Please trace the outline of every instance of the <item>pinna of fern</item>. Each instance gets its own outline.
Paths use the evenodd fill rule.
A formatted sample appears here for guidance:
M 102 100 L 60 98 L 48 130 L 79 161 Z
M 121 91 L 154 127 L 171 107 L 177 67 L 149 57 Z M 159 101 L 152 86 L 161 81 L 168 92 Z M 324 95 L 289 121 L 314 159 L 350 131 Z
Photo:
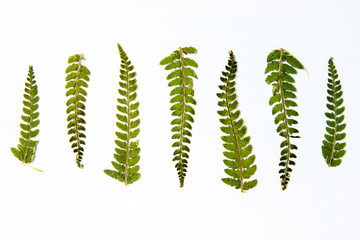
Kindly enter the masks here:
M 33 69 L 33 66 L 29 66 L 27 81 L 25 84 L 25 91 L 23 103 L 24 104 L 23 111 L 24 115 L 21 116 L 21 119 L 25 122 L 20 124 L 21 129 L 20 134 L 21 136 L 19 140 L 20 144 L 18 144 L 17 148 L 11 148 L 11 151 L 15 157 L 21 161 L 25 165 L 37 171 L 42 172 L 42 171 L 27 164 L 34 162 L 37 146 L 39 141 L 33 140 L 39 133 L 39 129 L 35 129 L 37 128 L 40 122 L 38 118 L 39 117 L 38 106 L 39 99 L 38 94 L 38 90 Z
M 67 83 L 64 89 L 68 89 L 66 93 L 66 97 L 70 97 L 66 102 L 68 118 L 67 117 L 68 125 L 67 124 L 68 131 L 68 135 L 71 135 L 69 142 L 72 144 L 71 147 L 76 155 L 76 163 L 79 168 L 83 168 L 84 166 L 82 163 L 83 154 L 85 142 L 83 139 L 87 136 L 83 133 L 85 130 L 84 124 L 86 123 L 84 119 L 85 113 L 85 96 L 88 96 L 85 88 L 89 87 L 87 83 L 89 80 L 90 71 L 86 66 L 82 65 L 82 60 L 84 60 L 83 54 L 76 54 L 69 57 L 68 62 L 69 66 L 67 67 L 65 71 L 67 75 L 65 79 Z
M 222 77 L 219 78 L 224 85 L 219 86 L 221 92 L 216 94 L 220 100 L 217 104 L 223 109 L 218 111 L 222 125 L 221 130 L 225 135 L 220 138 L 224 141 L 223 147 L 227 150 L 222 153 L 226 159 L 222 161 L 228 168 L 225 169 L 225 173 L 230 177 L 221 179 L 226 184 L 241 190 L 243 192 L 255 187 L 257 184 L 257 180 L 245 181 L 251 177 L 255 173 L 257 168 L 254 164 L 255 159 L 255 155 L 251 155 L 252 151 L 252 145 L 249 144 L 250 140 L 250 136 L 246 136 L 247 129 L 242 118 L 240 118 L 240 110 L 238 110 L 238 104 L 235 85 L 235 81 L 237 69 L 237 63 L 234 54 L 230 50 L 228 64 L 225 71 L 222 72 Z
M 297 59 L 284 49 L 277 50 L 273 50 L 267 57 L 267 66 L 265 70 L 265 74 L 270 73 L 266 79 L 266 83 L 273 86 L 272 92 L 273 96 L 270 98 L 269 105 L 273 105 L 272 114 L 276 115 L 275 120 L 275 124 L 278 125 L 277 130 L 280 136 L 284 138 L 284 139 L 280 146 L 282 148 L 279 166 L 282 168 L 279 170 L 280 175 L 282 190 L 286 190 L 290 177 L 290 172 L 292 172 L 291 165 L 296 165 L 294 160 L 297 156 L 292 151 L 298 149 L 296 145 L 292 143 L 292 139 L 300 137 L 296 134 L 300 132 L 293 126 L 299 123 L 293 117 L 299 116 L 298 112 L 294 108 L 298 106 L 294 100 L 296 97 L 295 93 L 296 89 L 294 85 L 295 79 L 290 75 L 297 74 L 297 69 L 304 69 L 303 65 Z
M 344 117 L 345 106 L 343 106 L 343 99 L 342 97 L 343 93 L 342 89 L 341 82 L 338 78 L 338 74 L 332 58 L 330 58 L 328 64 L 328 91 L 327 89 L 328 94 L 327 98 L 328 102 L 326 105 L 329 111 L 329 112 L 324 113 L 328 119 L 326 122 L 327 124 L 325 138 L 323 142 L 322 149 L 322 153 L 324 158 L 326 162 L 329 167 L 334 167 L 339 166 L 342 162 L 341 158 L 345 156 L 346 151 L 345 149 L 346 143 L 341 141 L 346 137 L 346 133 L 343 132 L 346 127 L 346 123 L 343 123 L 345 116 Z
M 160 65 L 166 65 L 164 70 L 171 70 L 167 77 L 169 87 L 174 87 L 169 95 L 173 97 L 169 102 L 173 104 L 170 109 L 174 118 L 170 124 L 175 126 L 170 131 L 175 133 L 171 136 L 175 141 L 172 146 L 175 148 L 173 161 L 177 162 L 175 166 L 177 170 L 181 189 L 184 185 L 184 181 L 187 171 L 188 161 L 190 149 L 187 144 L 190 144 L 191 131 L 192 127 L 191 125 L 194 121 L 193 116 L 196 112 L 192 106 L 197 104 L 194 98 L 193 81 L 197 76 L 193 68 L 198 68 L 198 63 L 191 59 L 184 56 L 190 54 L 194 54 L 198 51 L 193 47 L 180 47 L 170 55 L 161 60 Z
M 140 122 L 139 115 L 139 102 L 135 102 L 137 95 L 136 72 L 133 71 L 134 67 L 122 47 L 118 44 L 118 48 L 121 60 L 120 78 L 119 85 L 120 87 L 118 91 L 121 96 L 122 97 L 117 99 L 119 104 L 117 108 L 119 112 L 116 116 L 118 120 L 116 124 L 120 132 L 116 132 L 117 140 L 115 140 L 116 147 L 114 157 L 116 161 L 112 161 L 112 164 L 115 170 L 103 170 L 107 175 L 125 184 L 125 185 L 130 184 L 136 181 L 141 177 L 139 172 L 140 166 L 136 164 L 141 160 L 139 155 L 140 151 L 136 138 L 140 131 L 139 126 Z

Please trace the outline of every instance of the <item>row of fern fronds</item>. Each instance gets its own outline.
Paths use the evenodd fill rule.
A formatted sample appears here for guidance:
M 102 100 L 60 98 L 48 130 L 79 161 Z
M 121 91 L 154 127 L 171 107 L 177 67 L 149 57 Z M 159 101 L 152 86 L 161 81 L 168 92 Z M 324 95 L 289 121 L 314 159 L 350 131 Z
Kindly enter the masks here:
M 257 179 L 252 179 L 257 169 L 255 158 L 245 122 L 240 113 L 239 107 L 242 103 L 236 93 L 236 76 L 238 67 L 234 53 L 230 50 L 227 64 L 221 74 L 218 96 L 218 113 L 221 126 L 225 170 L 227 177 L 221 179 L 224 183 L 244 192 L 255 187 L 258 183 Z M 274 117 L 274 122 L 277 127 L 276 131 L 282 139 L 280 146 L 280 181 L 283 191 L 287 188 L 297 156 L 294 152 L 298 149 L 296 142 L 300 136 L 297 127 L 299 114 L 297 110 L 295 80 L 294 76 L 300 70 L 306 70 L 301 62 L 286 50 L 278 49 L 270 52 L 267 58 L 266 75 L 266 83 L 272 86 L 272 94 L 269 101 Z M 170 97 L 172 121 L 171 128 L 174 152 L 172 161 L 176 162 L 175 167 L 179 178 L 180 188 L 184 186 L 185 179 L 190 157 L 190 149 L 196 102 L 194 84 L 198 77 L 195 71 L 199 64 L 189 56 L 197 53 L 197 49 L 193 47 L 179 47 L 159 63 L 171 72 L 167 75 L 168 85 L 171 89 Z M 119 43 L 118 48 L 121 61 L 120 66 L 117 113 L 115 148 L 114 158 L 112 162 L 113 169 L 104 170 L 105 174 L 127 185 L 136 182 L 140 177 L 140 147 L 138 137 L 140 130 L 139 100 L 137 102 L 137 81 L 134 66 Z M 88 84 L 90 80 L 90 70 L 82 63 L 85 59 L 83 54 L 76 54 L 69 57 L 66 71 L 66 100 L 69 141 L 75 155 L 75 162 L 79 168 L 84 168 L 83 161 L 85 139 L 85 106 Z M 322 152 L 326 163 L 329 167 L 335 167 L 340 165 L 345 154 L 345 132 L 343 94 L 341 85 L 332 57 L 328 63 L 328 93 L 326 106 L 328 110 L 325 114 L 328 120 L 322 148 Z M 34 161 L 37 148 L 39 141 L 34 139 L 39 133 L 39 96 L 33 67 L 30 66 L 25 88 L 23 107 L 23 111 L 19 144 L 16 148 L 11 148 L 12 154 L 25 165 L 38 171 L 42 171 L 29 165 Z

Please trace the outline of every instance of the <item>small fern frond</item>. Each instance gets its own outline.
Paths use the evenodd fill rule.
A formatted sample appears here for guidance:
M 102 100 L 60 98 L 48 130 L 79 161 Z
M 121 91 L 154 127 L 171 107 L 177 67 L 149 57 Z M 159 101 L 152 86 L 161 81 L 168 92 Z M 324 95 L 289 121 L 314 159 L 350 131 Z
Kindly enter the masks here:
M 221 116 L 220 121 L 223 125 L 220 129 L 225 135 L 221 137 L 224 142 L 223 146 L 227 150 L 222 153 L 226 159 L 222 161 L 228 168 L 224 171 L 230 177 L 221 179 L 226 184 L 241 190 L 243 192 L 257 186 L 257 180 L 245 181 L 245 179 L 249 179 L 255 173 L 257 168 L 254 163 L 255 159 L 255 155 L 251 155 L 252 151 L 252 145 L 249 144 L 250 140 L 250 136 L 246 136 L 247 129 L 242 118 L 240 118 L 240 110 L 238 110 L 238 104 L 235 85 L 235 81 L 237 69 L 237 63 L 234 54 L 230 50 L 228 64 L 225 71 L 222 72 L 222 77 L 220 77 L 221 82 L 225 84 L 219 86 L 221 92 L 217 94 L 219 100 L 218 105 L 224 109 L 217 112 Z
M 265 72 L 265 74 L 269 73 L 265 81 L 273 86 L 273 90 L 272 91 L 273 95 L 270 99 L 269 104 L 270 106 L 274 105 L 271 114 L 276 115 L 275 120 L 275 124 L 278 125 L 277 131 L 281 137 L 286 139 L 281 143 L 280 148 L 282 148 L 279 166 L 281 167 L 279 172 L 280 174 L 282 190 L 286 190 L 290 177 L 290 173 L 292 170 L 289 165 L 295 165 L 294 159 L 297 157 L 292 151 L 297 149 L 297 146 L 291 143 L 293 138 L 299 138 L 298 133 L 300 132 L 294 127 L 298 122 L 293 117 L 299 116 L 298 112 L 294 108 L 298 106 L 294 100 L 296 97 L 295 93 L 296 89 L 294 85 L 295 81 L 291 75 L 296 74 L 298 69 L 304 69 L 302 63 L 284 49 L 278 49 L 280 50 L 275 50 L 270 53 L 267 58 L 267 66 Z
M 69 65 L 66 70 L 66 83 L 65 89 L 68 89 L 66 93 L 66 97 L 70 97 L 66 102 L 68 118 L 67 117 L 68 125 L 67 124 L 68 131 L 68 135 L 71 135 L 69 142 L 71 143 L 71 147 L 76 155 L 76 163 L 79 168 L 83 168 L 85 166 L 81 163 L 82 161 L 84 148 L 83 147 L 85 144 L 84 138 L 86 138 L 85 133 L 84 135 L 85 129 L 84 124 L 86 123 L 84 119 L 85 115 L 85 104 L 87 93 L 85 90 L 88 86 L 89 77 L 90 73 L 89 69 L 80 62 L 83 60 L 85 60 L 83 54 L 76 54 L 69 57 L 68 62 Z
M 139 115 L 139 102 L 135 102 L 137 96 L 136 92 L 137 88 L 136 72 L 133 71 L 134 67 L 122 47 L 118 44 L 118 48 L 121 60 L 120 77 L 120 81 L 119 83 L 120 87 L 118 91 L 121 96 L 122 97 L 117 99 L 119 104 L 117 108 L 120 113 L 116 115 L 118 120 L 116 124 L 119 130 L 116 134 L 118 140 L 115 140 L 116 145 L 114 157 L 116 161 L 112 161 L 112 165 L 117 170 L 103 170 L 109 176 L 124 183 L 125 185 L 130 184 L 136 181 L 140 178 L 140 173 L 138 172 L 141 166 L 137 165 L 140 159 L 139 152 L 140 154 L 139 142 L 136 138 L 140 131 L 139 126 L 140 122 Z
M 328 65 L 328 90 L 327 89 L 328 94 L 327 98 L 328 102 L 327 107 L 329 111 L 325 113 L 326 117 L 328 118 L 327 123 L 325 138 L 323 142 L 322 151 L 323 156 L 326 162 L 329 167 L 334 167 L 339 166 L 342 162 L 342 158 L 346 153 L 345 149 L 346 143 L 341 141 L 346 137 L 346 133 L 343 132 L 346 127 L 344 121 L 345 115 L 344 117 L 345 106 L 343 106 L 343 99 L 342 97 L 343 93 L 342 89 L 341 82 L 338 78 L 338 74 L 335 66 L 333 62 L 333 58 L 330 58 Z
M 29 66 L 27 81 L 25 84 L 25 91 L 23 105 L 24 103 L 23 112 L 25 114 L 20 117 L 25 122 L 20 124 L 21 129 L 20 134 L 21 136 L 19 140 L 20 144 L 18 144 L 17 148 L 11 148 L 11 151 L 15 157 L 21 161 L 25 165 L 37 171 L 42 172 L 42 171 L 26 164 L 34 162 L 38 141 L 33 139 L 39 134 L 39 129 L 36 129 L 40 122 L 38 118 L 39 117 L 38 106 L 39 99 L 38 94 L 38 90 L 33 69 L 33 66 Z
M 169 81 L 168 86 L 173 88 L 170 94 L 171 98 L 170 103 L 174 104 L 171 106 L 172 116 L 175 117 L 170 124 L 174 126 L 170 132 L 174 132 L 172 139 L 176 139 L 172 146 L 172 147 L 176 148 L 173 154 L 174 156 L 173 161 L 177 162 L 175 166 L 177 170 L 181 189 L 183 187 L 187 169 L 190 149 L 189 149 L 188 144 L 190 144 L 191 131 L 192 127 L 191 125 L 194 121 L 193 116 L 196 112 L 192 106 L 197 104 L 194 98 L 193 81 L 197 76 L 193 68 L 197 68 L 198 64 L 194 60 L 185 57 L 185 55 L 198 53 L 194 47 L 186 47 L 182 48 L 180 47 L 169 56 L 164 58 L 160 63 L 160 65 L 166 65 L 164 70 L 172 70 L 170 74 L 168 74 L 167 79 Z

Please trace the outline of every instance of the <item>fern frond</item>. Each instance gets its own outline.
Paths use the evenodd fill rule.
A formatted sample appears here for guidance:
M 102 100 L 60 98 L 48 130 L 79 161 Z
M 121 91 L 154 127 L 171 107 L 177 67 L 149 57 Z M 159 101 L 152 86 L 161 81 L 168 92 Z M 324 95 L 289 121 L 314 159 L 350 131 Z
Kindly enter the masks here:
M 140 131 L 139 126 L 140 122 L 139 115 L 139 102 L 135 102 L 137 94 L 136 93 L 137 86 L 136 81 L 136 72 L 133 71 L 134 67 L 122 47 L 118 44 L 118 48 L 121 60 L 119 91 L 121 97 L 116 100 L 120 103 L 117 107 L 119 114 L 116 115 L 118 120 L 116 124 L 120 131 L 116 133 L 118 140 L 115 140 L 116 145 L 114 157 L 116 161 L 112 161 L 112 165 L 117 170 L 104 170 L 105 173 L 111 177 L 124 183 L 125 185 L 130 184 L 136 181 L 140 178 L 140 173 L 138 172 L 141 166 L 137 165 L 140 159 L 139 153 L 140 153 L 139 143 L 136 138 Z
M 193 116 L 196 112 L 192 106 L 197 104 L 194 98 L 193 81 L 197 76 L 193 68 L 197 68 L 198 64 L 193 60 L 184 56 L 188 54 L 194 54 L 198 51 L 193 47 L 186 47 L 182 48 L 180 47 L 169 56 L 164 58 L 160 63 L 160 65 L 166 65 L 165 70 L 172 70 L 170 74 L 166 77 L 169 81 L 168 86 L 174 87 L 169 95 L 172 96 L 170 101 L 173 105 L 170 109 L 172 112 L 172 116 L 175 116 L 170 125 L 174 125 L 171 131 L 174 132 L 172 139 L 176 139 L 172 146 L 172 147 L 176 148 L 173 154 L 174 156 L 173 161 L 177 162 L 175 166 L 177 170 L 180 184 L 180 187 L 183 187 L 186 174 L 190 149 L 189 149 L 188 144 L 190 144 L 191 131 L 192 127 L 191 125 L 194 121 Z
M 342 162 L 342 158 L 346 153 L 345 149 L 346 143 L 341 141 L 346 137 L 346 133 L 343 132 L 346 127 L 344 121 L 345 115 L 344 117 L 345 106 L 343 106 L 343 99 L 342 97 L 343 93 L 342 89 L 341 82 L 338 78 L 338 74 L 335 66 L 333 62 L 333 58 L 330 58 L 328 64 L 328 89 L 328 96 L 327 98 L 328 102 L 327 107 L 329 111 L 325 113 L 326 117 L 328 118 L 327 123 L 325 138 L 324 142 L 323 140 L 322 153 L 324 158 L 329 167 L 334 167 L 339 166 Z
M 65 89 L 68 89 L 65 96 L 69 98 L 66 103 L 67 109 L 66 111 L 68 115 L 67 119 L 68 123 L 67 127 L 68 129 L 68 135 L 71 135 L 69 142 L 71 143 L 71 147 L 76 155 L 76 163 L 79 168 L 83 168 L 85 166 L 81 163 L 82 161 L 85 142 L 84 139 L 87 136 L 84 133 L 85 129 L 84 124 L 87 122 L 84 120 L 85 112 L 85 96 L 87 96 L 86 88 L 88 87 L 88 84 L 90 72 L 88 68 L 81 63 L 82 60 L 85 60 L 83 54 L 76 54 L 69 57 L 68 62 L 69 65 L 66 70 L 66 83 Z
M 298 69 L 304 69 L 302 63 L 284 49 L 278 49 L 280 50 L 275 50 L 270 53 L 267 58 L 267 66 L 265 72 L 267 74 L 266 83 L 273 85 L 273 95 L 270 99 L 269 104 L 271 107 L 273 104 L 272 114 L 276 115 L 275 120 L 275 124 L 278 125 L 277 131 L 285 140 L 281 143 L 280 148 L 282 148 L 279 166 L 281 167 L 279 172 L 280 174 L 282 190 L 286 190 L 290 177 L 290 173 L 292 170 L 291 165 L 296 165 L 294 160 L 297 156 L 292 151 L 297 149 L 297 146 L 292 143 L 292 138 L 299 138 L 298 133 L 300 132 L 294 127 L 298 122 L 293 118 L 298 116 L 298 112 L 293 109 L 298 106 L 295 101 L 290 99 L 295 99 L 296 97 L 295 93 L 296 89 L 294 85 L 295 81 L 291 75 L 296 74 Z
M 252 145 L 249 144 L 250 140 L 250 136 L 246 136 L 247 129 L 242 118 L 240 118 L 240 110 L 238 110 L 238 104 L 235 85 L 235 81 L 237 69 L 237 63 L 234 54 L 230 50 L 228 64 L 225 71 L 222 72 L 222 77 L 220 77 L 221 82 L 225 84 L 219 86 L 221 92 L 217 94 L 219 100 L 218 105 L 224 109 L 217 112 L 221 116 L 220 121 L 223 125 L 220 129 L 225 135 L 221 137 L 224 142 L 223 146 L 227 150 L 222 153 L 226 158 L 223 162 L 228 168 L 224 171 L 230 177 L 221 179 L 226 184 L 241 190 L 243 192 L 257 186 L 257 180 L 245 181 L 245 179 L 249 179 L 256 171 L 256 165 L 254 165 L 255 155 L 251 155 L 252 151 Z
M 33 66 L 29 66 L 27 81 L 25 84 L 25 91 L 23 105 L 24 103 L 23 112 L 25 114 L 20 117 L 25 122 L 20 124 L 21 129 L 20 134 L 21 136 L 17 148 L 11 148 L 11 151 L 16 158 L 20 160 L 23 164 L 40 172 L 42 171 L 26 164 L 34 162 L 38 141 L 33 139 L 39 134 L 39 129 L 36 129 L 40 122 L 38 118 L 39 117 L 38 106 L 39 99 L 38 94 L 38 90 L 33 69 Z

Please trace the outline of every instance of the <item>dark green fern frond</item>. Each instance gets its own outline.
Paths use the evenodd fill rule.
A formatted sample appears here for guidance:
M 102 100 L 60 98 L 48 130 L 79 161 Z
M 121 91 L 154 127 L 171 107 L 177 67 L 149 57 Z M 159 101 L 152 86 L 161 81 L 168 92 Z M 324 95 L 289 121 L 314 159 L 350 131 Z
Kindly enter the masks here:
M 120 132 L 116 132 L 117 140 L 115 140 L 116 145 L 114 157 L 116 161 L 112 161 L 112 164 L 116 171 L 112 170 L 103 170 L 107 175 L 124 183 L 125 185 L 130 184 L 136 181 L 141 177 L 139 172 L 140 166 L 136 164 L 140 161 L 140 149 L 138 146 L 138 140 L 135 139 L 140 131 L 139 127 L 140 122 L 139 115 L 139 102 L 135 102 L 137 94 L 136 93 L 137 86 L 136 81 L 136 72 L 133 71 L 134 67 L 121 46 L 118 43 L 118 48 L 121 59 L 120 79 L 119 86 L 120 84 L 119 94 L 123 97 L 116 100 L 121 104 L 116 107 L 120 113 L 116 115 L 118 120 L 116 124 Z
M 189 155 L 190 150 L 188 146 L 190 143 L 192 125 L 190 124 L 194 122 L 193 116 L 195 113 L 195 109 L 190 105 L 196 105 L 196 102 L 194 98 L 193 79 L 197 79 L 197 75 L 193 69 L 198 67 L 198 64 L 193 60 L 184 56 L 188 54 L 194 54 L 198 51 L 193 47 L 186 47 L 182 48 L 180 47 L 169 56 L 164 58 L 160 63 L 160 65 L 166 65 L 165 70 L 172 70 L 170 74 L 166 77 L 169 81 L 168 86 L 173 88 L 170 94 L 172 97 L 170 101 L 173 105 L 170 109 L 172 112 L 172 116 L 176 116 L 175 117 L 170 124 L 175 126 L 170 130 L 174 133 L 172 137 L 175 141 L 172 146 L 176 148 L 173 154 L 174 156 L 173 161 L 177 162 L 175 166 L 177 170 L 180 183 L 180 187 L 183 187 L 186 174 Z
M 223 182 L 242 191 L 249 190 L 257 185 L 257 180 L 245 181 L 245 179 L 249 179 L 256 171 L 256 165 L 254 165 L 255 155 L 250 155 L 252 152 L 252 145 L 249 144 L 250 140 L 250 136 L 246 136 L 247 129 L 242 118 L 240 118 L 240 110 L 237 109 L 238 104 L 235 85 L 235 81 L 237 69 L 237 63 L 234 55 L 232 51 L 228 52 L 230 54 L 226 71 L 222 71 L 222 77 L 220 77 L 221 82 L 225 84 L 219 86 L 221 92 L 217 94 L 220 100 L 217 104 L 224 109 L 217 112 L 221 116 L 220 121 L 223 125 L 220 129 L 225 135 L 221 137 L 224 142 L 223 146 L 226 150 L 223 153 L 226 158 L 223 162 L 228 167 L 224 172 L 231 177 L 225 178 L 221 178 Z
M 327 98 L 328 102 L 327 107 L 329 111 L 325 113 L 326 117 L 330 120 L 326 120 L 327 124 L 325 138 L 323 142 L 322 150 L 323 156 L 325 160 L 329 167 L 335 167 L 340 165 L 342 161 L 341 157 L 342 158 L 346 153 L 345 149 L 346 143 L 341 141 L 346 137 L 346 133 L 343 132 L 346 127 L 346 123 L 343 123 L 345 117 L 344 114 L 345 108 L 343 105 L 342 90 L 341 82 L 338 78 L 338 74 L 335 66 L 333 62 L 333 58 L 330 58 L 328 65 L 328 90 L 327 89 L 328 94 Z
M 90 72 L 88 68 L 82 65 L 81 61 L 84 60 L 83 54 L 76 54 L 68 58 L 68 63 L 69 65 L 66 70 L 66 80 L 67 84 L 66 84 L 65 88 L 68 89 L 66 93 L 66 97 L 71 97 L 66 102 L 68 118 L 67 117 L 68 125 L 67 124 L 68 131 L 68 135 L 71 135 L 69 142 L 72 144 L 71 147 L 76 155 L 76 163 L 79 168 L 83 168 L 82 159 L 84 150 L 82 145 L 85 145 L 85 141 L 82 139 L 86 138 L 85 134 L 83 133 L 85 130 L 84 124 L 86 123 L 84 119 L 85 113 L 85 96 L 87 96 L 87 92 L 85 90 L 88 86 L 87 82 L 89 81 Z
M 300 132 L 294 127 L 298 122 L 293 118 L 298 116 L 298 112 L 293 109 L 298 106 L 294 100 L 296 97 L 295 93 L 296 89 L 294 85 L 295 81 L 291 75 L 297 73 L 297 69 L 304 69 L 303 65 L 293 56 L 290 53 L 283 49 L 275 50 L 270 53 L 267 58 L 267 66 L 264 74 L 270 73 L 266 79 L 266 83 L 273 86 L 272 94 L 274 95 L 270 98 L 269 105 L 274 105 L 272 112 L 273 115 L 276 115 L 275 122 L 278 126 L 277 131 L 281 137 L 286 139 L 281 143 L 280 148 L 282 148 L 279 166 L 281 167 L 279 172 L 280 174 L 282 190 L 286 190 L 290 177 L 290 173 L 292 170 L 289 165 L 295 165 L 294 159 L 297 157 L 293 152 L 298 147 L 292 143 L 292 139 L 300 137 L 296 135 Z
M 23 104 L 24 105 L 23 109 L 24 115 L 20 116 L 24 123 L 20 124 L 21 130 L 20 134 L 21 136 L 19 140 L 20 144 L 18 144 L 17 148 L 11 148 L 11 151 L 16 158 L 20 160 L 23 164 L 32 168 L 37 171 L 42 172 L 42 171 L 26 164 L 30 163 L 34 161 L 38 142 L 40 142 L 36 140 L 32 140 L 39 134 L 39 129 L 35 129 L 37 128 L 40 122 L 38 118 L 39 117 L 38 106 L 39 99 L 37 86 L 32 66 L 29 66 L 27 81 L 25 84 L 25 91 Z

